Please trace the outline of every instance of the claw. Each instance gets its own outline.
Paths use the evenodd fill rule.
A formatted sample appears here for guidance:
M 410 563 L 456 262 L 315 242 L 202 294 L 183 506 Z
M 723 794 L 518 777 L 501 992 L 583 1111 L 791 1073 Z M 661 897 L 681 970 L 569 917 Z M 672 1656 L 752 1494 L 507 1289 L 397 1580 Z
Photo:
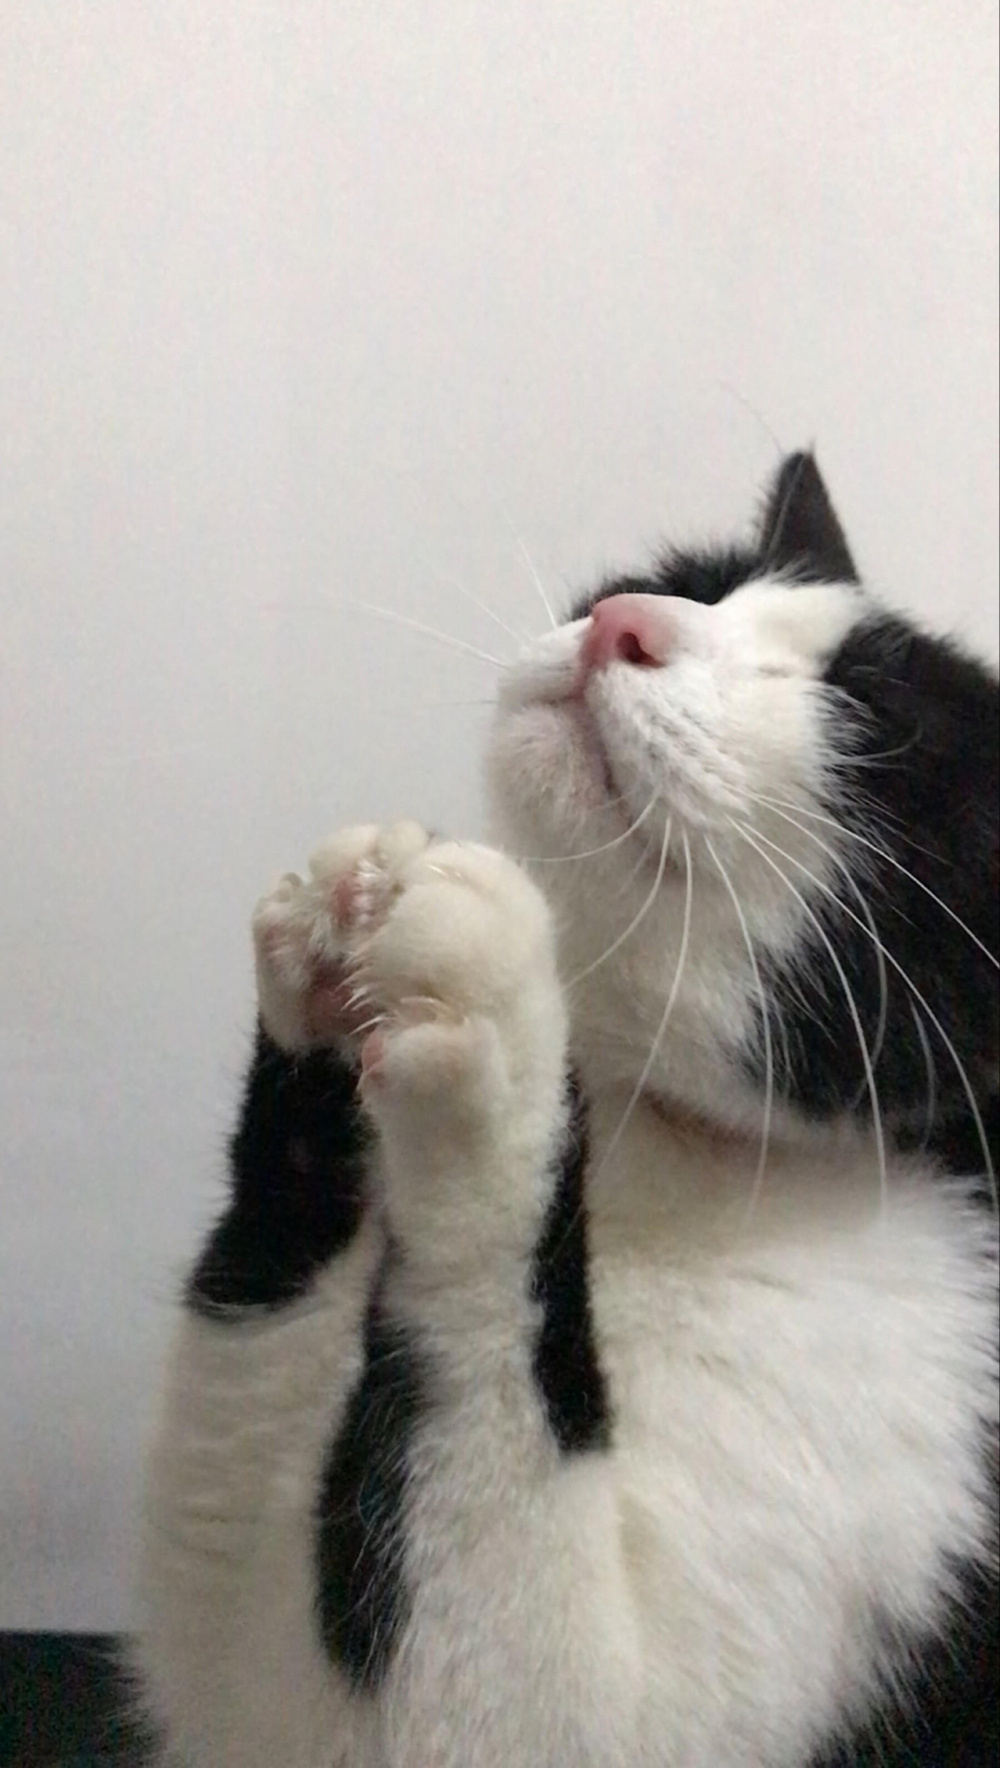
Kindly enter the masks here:
M 398 1003 L 397 1016 L 403 1026 L 413 1026 L 424 1023 L 447 1021 L 457 1024 L 461 1023 L 464 1016 L 454 1007 L 438 998 L 427 995 L 403 996 Z

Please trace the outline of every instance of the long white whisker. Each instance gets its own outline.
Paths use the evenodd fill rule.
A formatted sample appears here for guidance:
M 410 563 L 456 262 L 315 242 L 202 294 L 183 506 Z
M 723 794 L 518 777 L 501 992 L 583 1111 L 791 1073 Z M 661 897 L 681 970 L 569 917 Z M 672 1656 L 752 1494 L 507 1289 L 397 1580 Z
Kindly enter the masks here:
M 523 541 L 518 539 L 517 543 L 519 551 L 528 569 L 547 614 L 552 628 L 557 629 L 558 623 L 540 575 Z
M 779 1032 L 781 1037 L 783 1059 L 784 1063 L 784 1095 L 787 1102 L 792 1084 L 794 1071 L 787 1022 L 780 1001 L 776 1001 L 776 1012 Z
M 786 451 L 773 429 L 756 407 L 745 397 L 735 385 L 723 378 L 717 378 L 717 385 L 741 406 L 751 417 L 773 445 L 776 455 L 779 460 L 783 457 Z
M 636 819 L 627 829 L 612 840 L 592 849 L 564 855 L 550 856 L 524 856 L 521 863 L 550 864 L 565 863 L 598 855 L 617 847 L 626 841 L 642 824 L 650 814 L 658 801 L 659 796 L 655 792 L 643 810 Z
M 857 769 L 881 767 L 882 763 L 909 752 L 921 741 L 922 733 L 918 733 L 906 743 L 889 750 L 871 752 L 854 750 L 829 752 L 833 760 L 840 764 Z M 882 771 L 891 771 L 883 768 Z
M 601 955 L 573 977 L 567 986 L 574 987 L 612 956 L 631 935 L 649 911 L 660 889 L 666 866 L 672 828 L 672 819 L 668 816 L 665 828 L 657 870 L 652 887 L 637 913 L 623 931 Z
M 801 893 L 776 863 L 767 855 L 749 830 L 734 819 L 729 819 L 737 831 L 780 878 L 810 920 L 828 953 L 842 987 L 857 1037 L 871 1104 L 873 1133 L 875 1138 L 879 1173 L 880 1195 L 883 1210 L 887 1202 L 888 1180 L 884 1133 L 872 1061 L 856 1001 L 848 979 L 832 942 L 818 916 Z M 762 838 L 770 847 L 775 845 Z M 787 860 L 792 856 L 782 854 Z
M 782 539 L 782 533 L 787 515 L 795 496 L 803 473 L 806 467 L 806 460 L 804 456 L 796 469 L 792 479 L 786 490 L 774 524 L 767 556 L 764 561 L 764 570 L 768 569 L 772 563 Z
M 853 801 L 873 822 L 877 819 L 890 832 L 892 836 L 914 851 L 922 853 L 939 864 L 945 863 L 933 850 L 916 841 L 906 833 L 901 819 L 860 789 L 854 789 Z M 820 821 L 840 831 L 850 839 L 863 840 L 858 831 L 852 830 L 838 820 L 814 811 L 806 810 L 802 805 L 757 794 L 756 801 L 777 808 L 792 810 L 808 817 L 810 821 Z M 892 863 L 893 855 L 874 844 L 876 851 Z
M 809 819 L 823 823 L 835 829 L 842 835 L 863 845 L 884 860 L 909 879 L 941 908 L 966 934 L 995 967 L 1000 968 L 1000 960 L 942 898 L 889 852 L 870 839 L 833 818 L 773 799 L 757 795 L 757 801 L 771 808 L 784 811 L 795 810 Z
M 869 927 L 874 944 L 880 991 L 878 1020 L 871 1050 L 873 1068 L 877 1067 L 884 1045 L 888 1014 L 888 982 L 885 959 L 885 954 L 870 905 L 845 862 L 817 836 L 785 811 L 778 810 L 776 801 L 760 801 L 768 803 L 784 821 L 793 826 L 808 839 L 817 843 L 838 866 L 857 900 Z M 854 1104 L 859 1103 L 864 1090 L 864 1084 Z
M 992 1156 L 980 1108 L 966 1070 L 953 1042 L 940 1020 L 903 966 L 883 943 L 882 948 L 885 959 L 899 975 L 940 1037 L 954 1065 L 968 1102 L 984 1157 L 985 1173 L 990 1189 L 994 1212 L 998 1214 L 997 1185 Z M 874 936 L 861 917 L 857 915 L 820 879 L 804 865 L 761 834 L 761 839 L 801 872 L 819 889 L 831 897 L 844 914 L 856 922 L 870 939 Z M 819 837 L 813 836 L 819 847 L 826 848 Z
M 522 560 L 526 567 L 545 610 L 551 626 L 554 630 L 558 628 L 558 623 L 539 573 L 524 542 L 516 530 L 509 514 L 505 507 L 500 505 L 500 511 Z
M 663 1012 L 643 1068 L 616 1128 L 602 1156 L 595 1178 L 604 1170 L 618 1144 L 644 1090 L 657 1055 L 677 998 L 685 967 L 689 944 L 693 893 L 693 877 L 690 844 L 686 829 L 682 827 L 681 834 L 685 857 L 686 889 L 681 938 L 674 975 Z
M 932 1133 L 936 1112 L 937 1090 L 937 1075 L 934 1055 L 923 1019 L 912 999 L 910 1008 L 922 1047 L 927 1075 L 927 1101 L 924 1133 L 921 1146 L 926 1149 Z
M 354 598 L 338 598 L 338 603 L 344 608 L 373 614 L 387 619 L 424 636 L 429 637 L 451 648 L 499 668 L 505 667 L 505 661 L 488 652 L 397 611 Z
M 750 933 L 745 914 L 730 876 L 709 838 L 705 836 L 705 846 L 720 875 L 732 902 L 746 947 L 760 1005 L 765 1059 L 765 1099 L 760 1154 L 746 1215 L 747 1225 L 756 1210 L 762 1188 L 769 1146 L 774 1095 L 774 1059 L 769 1009 L 754 945 Z
M 408 700 L 408 705 L 416 709 L 469 709 L 497 705 L 496 695 L 468 699 L 438 696 L 434 698 L 419 697 Z
M 528 642 L 527 635 L 520 633 L 508 624 L 483 600 L 476 596 L 457 579 L 449 575 L 444 575 L 439 580 L 453 590 L 482 612 L 491 620 L 520 647 Z
M 877 1068 L 884 1047 L 888 1017 L 888 980 L 883 947 L 869 903 L 846 867 L 843 874 L 856 897 L 869 927 L 875 948 L 876 964 L 879 981 L 879 1007 L 875 1033 L 871 1048 L 872 1067 Z
M 620 898 L 628 889 L 639 872 L 651 863 L 655 858 L 656 847 L 647 840 L 642 841 L 640 854 L 623 881 L 617 894 Z

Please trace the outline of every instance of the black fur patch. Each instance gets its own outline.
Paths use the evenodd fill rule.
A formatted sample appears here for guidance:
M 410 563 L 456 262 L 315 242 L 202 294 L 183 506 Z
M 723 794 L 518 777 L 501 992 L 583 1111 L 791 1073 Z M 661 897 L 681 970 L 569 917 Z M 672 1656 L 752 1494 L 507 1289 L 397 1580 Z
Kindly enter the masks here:
M 1000 1609 L 996 1577 L 960 1573 L 960 1594 L 947 1629 L 929 1643 L 908 1650 L 900 1641 L 899 1661 L 906 1664 L 899 1693 L 887 1697 L 874 1716 L 816 1759 L 811 1768 L 995 1768 L 1000 1755 Z
M 998 948 L 997 893 L 1000 880 L 1000 699 L 995 678 L 944 640 L 929 637 L 892 616 L 880 615 L 856 625 L 828 664 L 824 682 L 835 694 L 829 715 L 831 747 L 857 758 L 838 772 L 839 791 L 826 813 L 863 840 L 840 839 L 830 827 L 801 819 L 821 840 L 836 847 L 870 910 L 879 939 L 911 980 L 943 1028 L 961 1061 L 985 1119 L 993 1107 L 1000 1040 L 1000 1008 L 994 968 L 970 935 L 928 893 L 943 899 L 989 951 Z M 985 1163 L 960 1072 L 940 1032 L 893 965 L 888 962 L 885 1027 L 875 1073 L 881 1109 L 890 1126 L 909 1142 L 918 1129 L 931 1145 L 966 1152 L 949 1154 L 949 1166 L 977 1146 L 974 1171 Z M 843 986 L 823 942 L 813 937 L 788 970 L 769 977 L 790 1043 L 791 1071 L 780 1077 L 798 1105 L 819 1118 L 853 1106 L 870 1113 L 860 1046 Z M 870 1049 L 875 1043 L 882 1001 L 877 949 L 866 928 L 812 888 L 802 872 L 777 858 L 788 879 L 810 895 L 846 974 Z M 858 897 L 842 873 L 830 881 L 848 909 L 865 919 Z M 817 844 L 812 869 L 821 870 L 827 859 Z
M 620 594 L 660 594 L 714 606 L 740 586 L 765 573 L 781 573 L 787 580 L 802 583 L 858 581 L 858 575 L 839 521 L 812 453 L 799 452 L 785 458 L 765 501 L 759 533 L 752 545 L 668 551 L 661 555 L 648 575 L 631 574 L 606 579 L 596 591 L 576 601 L 570 618 L 577 620 L 589 614 L 598 601 Z
M 797 452 L 785 458 L 771 488 L 764 510 L 758 544 L 761 568 L 792 575 L 798 582 L 858 582 L 858 574 L 840 523 L 812 453 Z
M 935 1127 L 927 1142 L 928 1151 L 938 1160 L 944 1171 L 959 1177 L 974 1177 L 983 1173 L 983 1150 L 978 1128 L 969 1112 L 965 1110 L 952 1119 L 945 1117 Z M 1000 1094 L 994 1093 L 981 1113 L 986 1143 L 989 1150 L 994 1174 L 1000 1174 Z M 993 1205 L 992 1196 L 984 1184 L 980 1200 Z M 908 1139 L 900 1138 L 905 1146 Z
M 610 1439 L 611 1417 L 606 1384 L 597 1353 L 590 1306 L 586 1212 L 583 1190 L 588 1147 L 586 1108 L 576 1080 L 570 1082 L 568 1119 L 556 1177 L 555 1191 L 536 1252 L 532 1276 L 532 1297 L 540 1304 L 542 1316 L 534 1351 L 533 1371 L 553 1434 L 562 1450 L 567 1453 L 607 1447 Z
M 679 551 L 666 553 L 659 560 L 650 576 L 624 576 L 606 579 L 596 590 L 580 599 L 573 607 L 571 618 L 575 620 L 588 615 L 599 601 L 621 594 L 657 594 L 680 597 L 708 605 L 716 604 L 759 572 L 759 557 L 755 550 L 736 547 L 717 551 Z
M 383 1680 L 408 1609 L 403 1560 L 403 1507 L 411 1442 L 424 1402 L 425 1382 L 420 1354 L 413 1337 L 384 1311 L 384 1270 L 372 1293 L 364 1329 L 364 1367 L 325 1465 L 316 1514 L 316 1563 L 318 1619 L 324 1646 L 357 1689 L 374 1692 Z
M 278 1308 L 300 1296 L 319 1269 L 352 1240 L 362 1216 L 368 1132 L 358 1106 L 354 1071 L 332 1051 L 293 1057 L 280 1049 L 260 1027 L 246 1085 L 239 1124 L 230 1144 L 231 1200 L 204 1247 L 187 1287 L 187 1304 L 198 1313 L 216 1317 L 242 1308 Z

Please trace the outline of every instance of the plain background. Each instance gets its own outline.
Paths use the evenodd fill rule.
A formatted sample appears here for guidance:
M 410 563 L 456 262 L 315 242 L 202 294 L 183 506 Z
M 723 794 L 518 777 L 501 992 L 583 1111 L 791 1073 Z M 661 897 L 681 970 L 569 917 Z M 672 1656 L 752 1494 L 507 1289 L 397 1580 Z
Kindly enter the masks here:
M 662 534 L 702 537 L 743 525 L 781 446 L 815 441 L 862 567 L 880 593 L 996 653 L 996 7 L 970 0 L 400 0 L 3 1 L 0 6 L 0 636 L 2 755 L 0 1079 L 0 1626 L 103 1628 L 123 1623 L 140 1450 L 178 1278 L 218 1198 L 224 1142 L 252 1018 L 247 915 L 262 886 L 338 821 L 406 813 L 465 832 L 479 828 L 477 757 L 495 674 L 491 664 L 350 605 L 373 601 L 502 657 L 514 643 L 468 596 L 523 632 L 545 622 L 526 553 L 558 602 L 606 565 L 639 562 Z

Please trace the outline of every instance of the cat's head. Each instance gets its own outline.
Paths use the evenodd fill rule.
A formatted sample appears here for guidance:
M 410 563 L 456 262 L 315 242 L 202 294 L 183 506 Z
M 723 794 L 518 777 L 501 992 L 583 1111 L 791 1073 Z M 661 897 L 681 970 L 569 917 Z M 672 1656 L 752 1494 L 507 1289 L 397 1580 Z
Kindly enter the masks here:
M 648 575 L 608 580 L 578 604 L 566 624 L 538 640 L 506 675 L 488 769 L 501 838 L 527 860 L 555 910 L 577 1055 L 592 1071 L 733 1126 L 759 1126 L 769 1090 L 777 1125 L 848 1115 L 871 1120 L 873 1085 L 889 1135 L 951 1142 L 952 1158 L 974 1171 L 985 1166 L 971 1093 L 985 1118 L 997 1093 L 998 1048 L 997 943 L 998 841 L 998 688 L 995 676 L 955 648 L 879 605 L 863 585 L 812 455 L 795 454 L 782 465 L 752 543 L 712 552 L 668 552 Z

